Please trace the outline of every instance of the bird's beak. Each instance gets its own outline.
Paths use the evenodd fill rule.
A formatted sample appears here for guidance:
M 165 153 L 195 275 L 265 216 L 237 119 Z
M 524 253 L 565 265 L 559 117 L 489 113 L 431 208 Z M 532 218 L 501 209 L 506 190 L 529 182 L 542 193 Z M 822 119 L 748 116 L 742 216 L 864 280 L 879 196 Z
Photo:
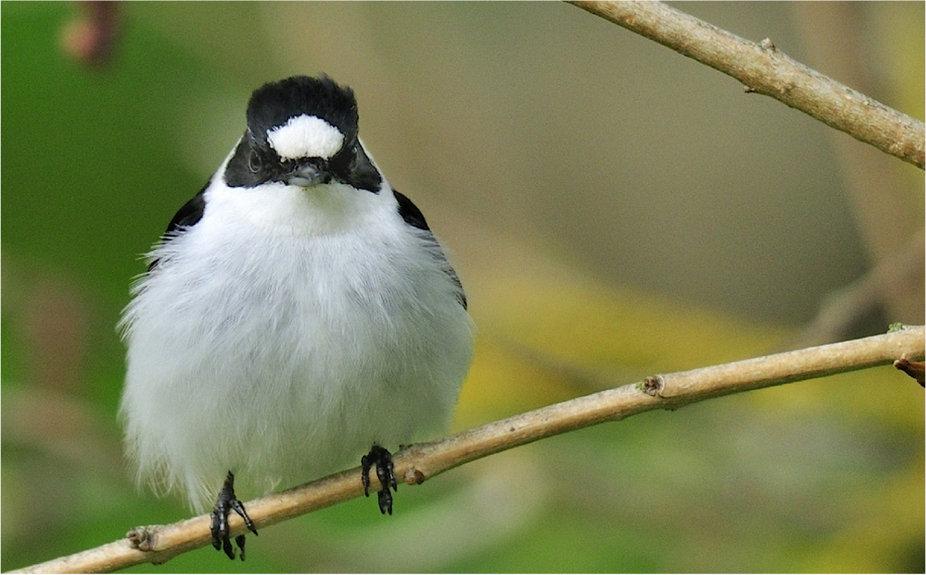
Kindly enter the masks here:
M 306 164 L 295 169 L 288 177 L 286 181 L 290 185 L 305 187 L 311 187 L 320 184 L 330 182 L 330 176 L 325 170 L 311 164 Z

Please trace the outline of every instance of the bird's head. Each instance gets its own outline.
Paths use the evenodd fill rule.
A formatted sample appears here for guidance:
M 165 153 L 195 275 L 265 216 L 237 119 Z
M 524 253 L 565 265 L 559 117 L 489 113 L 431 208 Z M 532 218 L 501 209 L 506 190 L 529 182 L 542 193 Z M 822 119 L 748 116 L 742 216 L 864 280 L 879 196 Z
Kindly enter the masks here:
M 340 86 L 325 75 L 318 78 L 296 76 L 266 84 L 252 93 L 247 110 L 247 129 L 228 163 L 225 175 L 227 185 L 235 187 L 253 187 L 271 181 L 304 188 L 335 182 L 376 193 L 380 188 L 382 178 L 365 152 L 358 138 L 358 115 L 356 99 L 350 88 Z

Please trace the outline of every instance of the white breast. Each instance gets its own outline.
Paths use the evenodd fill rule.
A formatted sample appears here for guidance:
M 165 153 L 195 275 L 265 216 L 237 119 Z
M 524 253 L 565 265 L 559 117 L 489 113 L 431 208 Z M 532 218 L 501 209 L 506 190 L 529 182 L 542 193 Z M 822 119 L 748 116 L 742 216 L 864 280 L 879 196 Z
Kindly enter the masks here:
M 206 208 L 202 221 L 152 252 L 160 261 L 154 272 L 142 280 L 124 318 L 128 348 L 128 372 L 122 408 L 126 423 L 127 439 L 143 477 L 156 477 L 165 489 L 184 490 L 197 510 L 211 505 L 227 469 L 235 470 L 239 482 L 268 489 L 280 482 L 300 482 L 357 462 L 374 441 L 390 448 L 414 440 L 417 432 L 445 424 L 470 361 L 472 349 L 471 321 L 458 301 L 458 288 L 447 274 L 447 264 L 429 233 L 408 226 L 397 213 L 397 203 L 387 184 L 378 195 L 336 184 L 306 190 L 281 184 L 251 190 L 227 188 L 219 175 L 206 192 Z

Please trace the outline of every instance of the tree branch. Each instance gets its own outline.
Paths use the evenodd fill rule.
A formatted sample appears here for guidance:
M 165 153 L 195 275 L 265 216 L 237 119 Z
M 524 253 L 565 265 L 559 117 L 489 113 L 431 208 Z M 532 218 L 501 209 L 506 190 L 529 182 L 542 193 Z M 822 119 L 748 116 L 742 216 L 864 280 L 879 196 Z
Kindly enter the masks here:
M 836 81 L 794 60 L 778 50 L 767 37 L 759 45 L 659 2 L 616 2 L 570 1 L 576 6 L 657 42 L 739 80 L 746 86 L 746 91 L 768 95 L 864 142 L 924 169 L 924 124 Z
M 394 456 L 396 475 L 408 484 L 416 484 L 467 462 L 550 436 L 656 409 L 673 409 L 708 398 L 892 363 L 899 358 L 916 359 L 924 357 L 924 327 L 918 326 L 867 338 L 783 353 L 688 371 L 651 376 L 640 382 L 573 399 L 474 428 L 437 441 L 410 446 Z M 83 552 L 24 568 L 15 572 L 106 572 L 147 562 L 161 563 L 178 554 L 210 544 L 209 516 L 202 515 L 178 523 L 135 528 L 123 539 Z M 363 491 L 358 467 L 292 489 L 250 501 L 246 506 L 255 524 L 262 527 L 360 496 Z M 229 518 L 232 534 L 243 533 L 243 522 L 233 514 Z M 380 488 L 376 478 L 371 477 L 374 487 Z

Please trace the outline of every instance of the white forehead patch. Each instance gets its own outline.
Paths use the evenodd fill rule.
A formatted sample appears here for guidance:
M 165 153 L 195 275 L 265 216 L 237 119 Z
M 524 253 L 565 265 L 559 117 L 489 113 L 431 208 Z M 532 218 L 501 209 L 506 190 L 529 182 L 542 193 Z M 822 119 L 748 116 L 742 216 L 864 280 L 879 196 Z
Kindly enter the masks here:
M 268 131 L 267 137 L 270 145 L 283 159 L 296 159 L 306 157 L 318 157 L 327 159 L 336 154 L 343 144 L 344 137 L 339 130 L 321 118 L 304 114 L 291 118 L 286 124 Z

